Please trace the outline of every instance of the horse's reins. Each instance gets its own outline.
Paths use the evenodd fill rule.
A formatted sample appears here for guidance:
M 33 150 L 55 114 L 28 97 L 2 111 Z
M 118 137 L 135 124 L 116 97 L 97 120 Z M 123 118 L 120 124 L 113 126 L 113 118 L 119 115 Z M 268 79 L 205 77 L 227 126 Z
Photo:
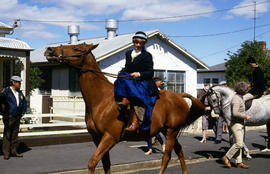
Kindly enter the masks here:
M 212 94 L 216 95 L 216 97 L 218 100 L 218 106 L 221 110 L 221 100 L 220 97 L 214 89 L 210 89 L 213 91 L 209 94 L 214 93 Z M 225 108 L 229 106 L 230 104 L 230 102 L 227 103 L 223 104 L 222 103 L 222 107 Z
M 215 95 L 218 101 L 217 103 L 219 104 L 217 104 L 219 109 L 221 109 L 220 106 L 221 106 L 220 101 L 220 99 L 218 95 L 215 90 L 211 89 L 211 92 L 209 94 L 211 95 L 209 95 L 210 97 L 213 93 Z M 211 100 L 212 100 L 212 99 L 211 98 Z
M 91 54 L 91 49 L 90 49 L 87 51 L 81 54 L 68 56 L 65 56 L 64 53 L 63 45 L 60 45 L 61 49 L 61 55 L 57 56 L 53 56 L 56 58 L 59 58 L 61 63 L 65 63 L 79 70 L 80 70 L 81 73 L 91 72 L 96 73 L 100 73 L 114 78 L 118 78 L 118 77 L 122 78 L 135 79 L 133 78 L 128 75 L 123 75 L 115 74 L 106 72 L 98 71 L 100 70 L 90 69 L 82 70 L 82 66 L 79 66 L 70 64 L 70 60 L 65 58 L 70 57 L 77 57 L 79 61 L 80 60 L 82 59 L 81 65 L 82 65 L 85 59 L 85 56 L 89 54 L 90 52 Z

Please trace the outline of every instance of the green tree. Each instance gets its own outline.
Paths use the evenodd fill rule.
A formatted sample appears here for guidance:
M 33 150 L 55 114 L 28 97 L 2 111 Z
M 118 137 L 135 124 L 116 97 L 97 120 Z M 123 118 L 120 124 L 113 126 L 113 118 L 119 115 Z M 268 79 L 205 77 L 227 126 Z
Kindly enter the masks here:
M 39 87 L 45 82 L 40 76 L 42 73 L 38 67 L 31 66 L 33 65 L 30 62 L 30 70 L 29 74 L 30 72 L 29 84 L 30 82 L 29 87 L 29 92 L 31 96 L 31 92 L 35 89 Z M 14 74 L 20 76 L 20 74 L 24 67 L 23 66 L 22 62 L 18 60 L 16 60 L 15 63 L 15 70 Z
M 260 43 L 256 42 L 246 41 L 241 46 L 241 47 L 236 53 L 228 52 L 228 55 L 230 59 L 226 62 L 225 67 L 226 65 L 226 74 L 227 84 L 232 87 L 238 82 L 240 81 L 244 81 L 248 83 L 252 82 L 252 70 L 246 63 L 246 59 L 251 56 L 253 56 L 260 67 L 264 73 L 266 85 L 266 87 L 270 87 L 270 61 L 269 57 L 267 57 L 266 53 L 263 49 L 263 47 Z
M 42 73 L 38 67 L 33 67 L 31 64 L 30 66 L 30 77 L 29 82 L 30 80 L 29 84 L 30 82 L 29 88 L 30 96 L 31 94 L 31 93 L 34 89 L 39 88 L 42 84 L 43 82 L 44 84 L 45 80 L 43 80 L 40 76 Z

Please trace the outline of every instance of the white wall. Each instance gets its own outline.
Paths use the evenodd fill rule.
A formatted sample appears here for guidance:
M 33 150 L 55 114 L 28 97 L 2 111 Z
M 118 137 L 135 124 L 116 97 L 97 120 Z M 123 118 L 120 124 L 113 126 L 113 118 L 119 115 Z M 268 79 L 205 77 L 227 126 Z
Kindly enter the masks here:
M 40 94 L 38 89 L 34 89 L 36 90 L 32 91 L 32 95 L 30 97 L 30 108 L 31 108 L 33 112 L 38 113 L 42 113 L 42 95 Z
M 177 50 L 176 49 L 171 47 L 166 43 L 161 40 L 157 39 L 156 40 L 152 39 L 153 40 L 149 40 L 149 47 L 147 47 L 147 50 L 152 54 L 154 63 L 154 69 L 163 70 L 167 70 L 180 71 L 185 72 L 185 92 L 186 92 L 194 96 L 198 95 L 197 94 L 197 89 L 196 91 L 197 83 L 197 72 L 196 65 L 187 58 Z
M 202 89 L 204 86 L 204 79 L 206 78 L 210 78 L 211 82 L 210 84 L 212 87 L 212 79 L 215 78 L 219 79 L 219 82 L 223 81 L 227 81 L 226 80 L 225 72 L 211 72 L 207 73 L 203 72 L 205 73 L 198 73 L 198 84 L 197 89 Z

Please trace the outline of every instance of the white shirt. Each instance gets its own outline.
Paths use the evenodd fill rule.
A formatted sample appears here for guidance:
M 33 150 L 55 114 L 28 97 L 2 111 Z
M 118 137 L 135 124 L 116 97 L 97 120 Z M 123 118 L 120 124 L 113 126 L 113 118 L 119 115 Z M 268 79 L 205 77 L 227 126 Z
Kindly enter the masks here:
M 10 87 L 10 88 L 14 95 L 16 99 L 17 107 L 19 106 L 19 91 L 18 93 L 15 89 L 14 91 L 12 87 Z
M 131 59 L 132 63 L 135 58 L 136 57 L 141 54 L 141 50 L 132 50 L 131 56 L 132 60 Z

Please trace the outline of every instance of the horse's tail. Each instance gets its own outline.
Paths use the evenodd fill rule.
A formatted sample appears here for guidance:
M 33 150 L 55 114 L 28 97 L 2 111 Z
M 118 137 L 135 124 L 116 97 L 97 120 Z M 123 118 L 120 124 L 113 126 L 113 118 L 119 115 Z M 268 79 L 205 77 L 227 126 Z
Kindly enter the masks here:
M 191 124 L 197 119 L 204 114 L 205 110 L 205 107 L 203 103 L 198 99 L 189 94 L 185 93 L 180 93 L 179 96 L 185 99 L 185 98 L 189 98 L 191 100 L 191 104 L 189 112 L 189 114 L 186 121 L 185 126 L 187 126 Z

